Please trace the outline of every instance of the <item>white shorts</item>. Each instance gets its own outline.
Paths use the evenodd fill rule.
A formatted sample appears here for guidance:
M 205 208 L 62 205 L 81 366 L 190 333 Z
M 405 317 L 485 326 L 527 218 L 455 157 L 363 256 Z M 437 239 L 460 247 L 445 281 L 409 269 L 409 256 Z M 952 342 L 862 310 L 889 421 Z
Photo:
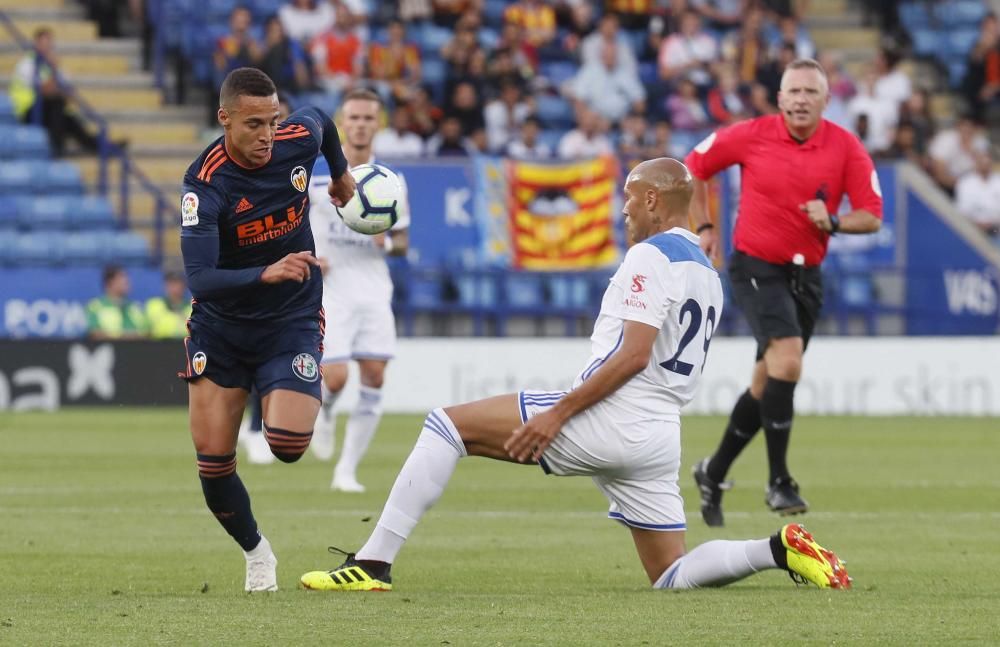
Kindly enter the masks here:
M 322 363 L 343 363 L 351 360 L 366 359 L 389 360 L 394 356 L 396 347 L 396 335 L 395 322 L 390 303 L 373 302 L 349 303 L 329 303 L 325 301 L 324 306 L 326 322 Z
M 687 528 L 678 480 L 681 452 L 679 421 L 653 420 L 623 424 L 616 423 L 613 408 L 604 403 L 599 403 L 570 419 L 543 454 L 540 464 L 545 473 L 561 476 L 588 475 L 610 502 L 608 517 L 629 526 L 643 529 L 665 531 L 682 531 Z M 553 406 L 566 393 L 561 391 L 523 391 L 518 394 L 522 422 Z

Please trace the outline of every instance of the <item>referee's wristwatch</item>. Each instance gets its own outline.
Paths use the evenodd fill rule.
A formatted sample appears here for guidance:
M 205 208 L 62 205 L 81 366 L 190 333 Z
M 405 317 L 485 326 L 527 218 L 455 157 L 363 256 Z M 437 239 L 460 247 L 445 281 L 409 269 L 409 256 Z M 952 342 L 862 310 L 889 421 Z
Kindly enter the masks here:
M 833 235 L 839 232 L 841 225 L 839 216 L 835 214 L 829 214 L 830 228 L 831 226 L 830 234 Z

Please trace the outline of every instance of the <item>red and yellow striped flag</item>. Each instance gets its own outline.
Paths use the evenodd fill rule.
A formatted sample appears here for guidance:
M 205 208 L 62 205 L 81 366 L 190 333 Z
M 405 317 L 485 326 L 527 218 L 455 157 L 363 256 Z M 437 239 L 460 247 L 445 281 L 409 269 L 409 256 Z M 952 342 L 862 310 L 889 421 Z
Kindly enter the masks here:
M 618 259 L 618 251 L 614 243 L 612 215 L 615 182 L 618 176 L 617 159 L 609 156 L 591 160 L 561 164 L 543 164 L 515 161 L 508 161 L 508 178 L 510 214 L 510 228 L 514 267 L 533 270 L 573 270 L 610 265 Z

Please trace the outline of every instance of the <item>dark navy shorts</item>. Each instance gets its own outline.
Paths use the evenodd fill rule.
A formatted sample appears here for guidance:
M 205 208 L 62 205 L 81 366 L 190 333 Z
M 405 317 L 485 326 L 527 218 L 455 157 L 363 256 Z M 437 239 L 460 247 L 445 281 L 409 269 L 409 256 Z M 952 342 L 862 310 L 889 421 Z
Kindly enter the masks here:
M 179 376 L 188 381 L 206 378 L 223 388 L 239 388 L 249 391 L 255 386 L 261 397 L 276 389 L 294 390 L 321 399 L 322 376 L 320 366 L 324 321 L 319 317 L 295 319 L 277 324 L 253 325 L 238 325 L 207 318 L 192 319 L 189 323 L 189 337 L 185 339 L 186 368 Z
M 773 264 L 758 258 L 736 251 L 730 257 L 729 274 L 734 300 L 745 316 L 757 341 L 757 360 L 762 359 L 771 339 L 793 337 L 801 337 L 805 347 L 809 343 L 821 310 L 823 301 L 823 288 L 820 268 Z

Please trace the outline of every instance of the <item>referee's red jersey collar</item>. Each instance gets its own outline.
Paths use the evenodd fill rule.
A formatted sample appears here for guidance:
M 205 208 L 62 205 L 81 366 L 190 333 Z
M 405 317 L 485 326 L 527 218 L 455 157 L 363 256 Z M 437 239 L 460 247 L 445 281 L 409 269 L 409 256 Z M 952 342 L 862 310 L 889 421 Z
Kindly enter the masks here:
M 815 132 L 804 142 L 800 144 L 790 133 L 782 115 L 778 113 L 777 118 L 777 123 L 781 140 L 788 143 L 803 147 L 812 148 L 817 148 L 821 146 L 827 127 L 825 119 L 821 117 L 820 122 Z

